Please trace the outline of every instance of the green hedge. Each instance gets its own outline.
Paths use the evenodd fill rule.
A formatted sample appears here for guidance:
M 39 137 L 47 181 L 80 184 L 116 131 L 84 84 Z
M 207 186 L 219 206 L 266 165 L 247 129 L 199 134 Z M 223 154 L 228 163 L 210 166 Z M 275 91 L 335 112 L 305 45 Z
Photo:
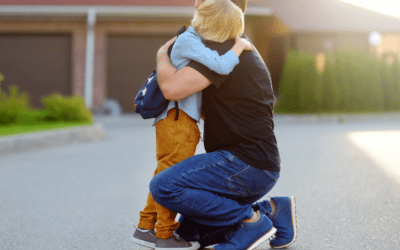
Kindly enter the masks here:
M 279 87 L 279 98 L 274 112 L 281 113 L 308 113 L 369 112 L 400 111 L 400 63 L 396 56 L 391 55 L 385 55 L 378 59 L 373 55 L 369 54 L 364 51 L 350 50 L 342 50 L 334 53 L 325 53 L 326 61 L 323 72 L 319 72 L 316 67 L 315 56 L 311 53 L 300 51 L 302 52 L 289 51 L 284 67 L 283 74 Z M 389 56 L 396 59 L 389 65 L 387 58 Z
M 0 125 L 3 125 L 15 123 L 23 121 L 30 111 L 29 104 L 29 96 L 25 93 L 20 94 L 16 86 L 10 86 L 8 95 L 1 90 L 1 85 L 0 86 Z M 5 79 L 0 74 L 0 80 Z M 1 80 L 0 83 L 1 84 Z
M 28 93 L 19 93 L 18 86 L 10 86 L 7 93 L 1 90 L 1 82 L 4 78 L 0 73 L 0 125 L 5 125 L 19 123 L 25 123 L 41 121 L 77 122 L 87 122 L 92 121 L 92 113 L 87 109 L 83 98 L 77 95 L 72 97 L 58 95 L 57 93 L 40 99 L 45 109 L 33 109 L 30 104 Z
M 79 96 L 68 97 L 64 97 L 60 95 L 55 94 L 41 99 L 45 109 L 44 108 L 45 113 L 45 119 L 52 121 L 88 121 L 92 120 L 92 115 L 90 111 L 86 108 L 85 103 L 83 98 Z

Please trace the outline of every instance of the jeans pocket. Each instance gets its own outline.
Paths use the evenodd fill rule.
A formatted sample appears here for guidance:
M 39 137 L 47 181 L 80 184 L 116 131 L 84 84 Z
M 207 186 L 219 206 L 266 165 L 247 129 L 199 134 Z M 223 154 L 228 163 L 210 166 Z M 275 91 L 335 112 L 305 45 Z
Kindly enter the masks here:
M 258 169 L 247 165 L 247 167 L 235 174 L 228 177 L 228 184 L 231 192 L 238 197 L 251 197 L 255 196 L 264 195 L 270 191 L 275 184 L 277 179 L 269 171 L 268 173 L 263 170 Z

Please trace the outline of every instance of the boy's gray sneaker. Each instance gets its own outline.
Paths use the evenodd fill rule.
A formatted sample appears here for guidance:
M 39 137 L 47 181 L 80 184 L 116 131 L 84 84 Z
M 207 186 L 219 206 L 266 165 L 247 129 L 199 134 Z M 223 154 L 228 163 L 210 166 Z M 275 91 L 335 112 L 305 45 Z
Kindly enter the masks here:
M 133 242 L 139 245 L 151 248 L 155 248 L 156 238 L 156 234 L 154 230 L 147 230 L 139 229 L 137 228 L 134 233 L 132 239 Z
M 200 248 L 200 244 L 197 242 L 188 242 L 181 238 L 176 234 L 167 239 L 164 239 L 156 238 L 155 250 L 196 250 Z

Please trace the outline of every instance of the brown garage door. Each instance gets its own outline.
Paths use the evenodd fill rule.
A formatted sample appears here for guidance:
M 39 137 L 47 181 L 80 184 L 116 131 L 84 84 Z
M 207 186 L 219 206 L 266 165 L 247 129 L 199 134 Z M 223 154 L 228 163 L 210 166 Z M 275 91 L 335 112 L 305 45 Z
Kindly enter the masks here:
M 0 72 L 4 75 L 5 79 L 2 84 L 2 90 L 7 89 L 9 85 L 17 85 L 21 91 L 25 91 L 30 95 L 32 105 L 36 107 L 41 107 L 40 98 L 55 93 L 59 93 L 65 95 L 71 95 L 70 69 L 71 39 L 70 34 L 50 35 L 14 34 L 0 34 Z
M 150 74 L 156 67 L 156 54 L 159 48 L 169 40 L 173 36 L 140 36 L 112 35 L 107 38 L 107 59 L 108 63 L 107 68 L 107 97 L 115 99 L 122 105 L 123 112 L 134 112 L 133 103 L 136 95 L 142 85 Z

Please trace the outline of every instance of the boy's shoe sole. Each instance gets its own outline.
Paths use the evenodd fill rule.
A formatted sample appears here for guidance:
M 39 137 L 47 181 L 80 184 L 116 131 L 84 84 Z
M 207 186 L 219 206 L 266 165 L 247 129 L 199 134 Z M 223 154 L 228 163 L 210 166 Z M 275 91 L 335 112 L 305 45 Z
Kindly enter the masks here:
M 190 241 L 191 245 L 191 247 L 187 248 L 183 248 L 181 249 L 190 250 L 196 250 L 200 249 L 200 244 L 198 242 L 194 242 Z M 154 250 L 176 250 L 180 248 L 164 248 L 154 247 Z
M 200 249 L 200 244 L 197 242 L 189 242 L 193 245 L 189 248 L 184 248 L 187 249 L 192 250 L 196 250 Z M 156 248 L 155 246 L 154 250 L 176 250 L 180 248 Z
M 277 230 L 276 228 L 272 227 L 271 230 L 264 235 L 255 242 L 248 248 L 247 249 L 247 250 L 251 250 L 258 246 L 259 245 L 263 242 L 271 238 L 276 234 Z
M 155 244 L 147 241 L 142 240 L 132 237 L 131 240 L 133 243 L 146 247 L 154 249 L 155 248 Z
M 296 206 L 295 197 L 292 196 L 290 199 L 291 210 L 291 214 L 294 231 L 294 235 L 292 241 L 286 244 L 278 246 L 274 246 L 270 245 L 271 247 L 276 249 L 285 248 L 293 244 L 295 241 L 297 237 L 297 219 Z

